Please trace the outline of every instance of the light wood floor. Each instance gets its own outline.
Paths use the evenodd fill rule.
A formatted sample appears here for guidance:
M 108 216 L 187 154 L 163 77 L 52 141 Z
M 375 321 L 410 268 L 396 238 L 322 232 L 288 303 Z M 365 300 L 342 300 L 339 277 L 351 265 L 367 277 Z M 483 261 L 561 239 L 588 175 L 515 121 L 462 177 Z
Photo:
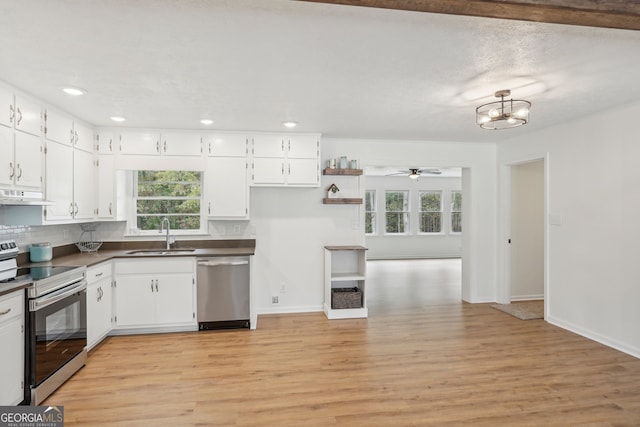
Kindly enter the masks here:
M 108 338 L 101 347 L 90 355 L 87 365 L 45 402 L 64 406 L 66 425 L 105 425 L 320 426 L 431 426 L 454 425 L 487 426 L 640 426 L 640 360 L 537 320 L 522 321 L 484 305 L 460 303 L 460 260 L 432 260 L 409 265 L 406 261 L 369 262 L 370 319 L 327 321 L 322 313 L 260 316 L 258 330 L 169 334 Z

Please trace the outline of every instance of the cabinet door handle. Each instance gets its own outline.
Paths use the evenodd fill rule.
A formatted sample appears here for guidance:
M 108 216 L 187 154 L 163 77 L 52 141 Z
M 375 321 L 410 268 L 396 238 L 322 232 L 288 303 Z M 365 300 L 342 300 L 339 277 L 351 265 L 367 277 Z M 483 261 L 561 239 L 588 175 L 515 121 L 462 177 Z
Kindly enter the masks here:
M 14 177 L 15 173 L 15 169 L 12 162 L 10 162 L 9 165 L 10 174 L 9 177 L 11 179 Z
M 72 216 L 73 214 L 73 203 L 70 203 L 69 208 L 69 215 Z
M 151 283 L 151 291 L 153 292 L 154 291 L 153 288 L 153 284 L 154 280 L 152 278 Z
M 213 144 L 209 143 L 208 144 L 208 153 L 211 154 L 212 150 L 211 145 Z
M 0 311 L 0 315 L 5 315 L 9 313 L 9 311 L 10 313 L 12 309 L 10 308 L 9 308 L 5 310 L 1 312 Z
M 17 114 L 18 116 L 16 124 L 19 125 L 20 125 L 21 121 L 23 117 L 22 113 L 19 107 L 17 109 Z
M 284 138 L 281 143 L 281 151 L 284 152 Z
M 101 277 L 103 274 L 103 272 L 101 272 L 95 275 L 96 279 L 97 277 Z
M 284 163 L 282 163 L 281 172 L 282 175 L 284 175 Z
M 208 205 L 208 213 L 210 216 L 211 212 L 211 202 L 209 202 Z
M 9 106 L 9 115 L 10 123 L 13 123 L 13 121 L 15 118 L 15 110 L 13 105 L 11 103 Z
M 112 144 L 112 139 L 110 139 L 109 144 L 109 151 L 111 152 L 113 151 Z
M 77 216 L 79 211 L 79 207 L 77 203 L 74 203 L 75 207 L 74 217 L 75 216 Z
M 109 205 L 109 210 L 108 208 L 109 214 L 110 215 L 112 215 L 112 202 L 110 202 Z
M 74 132 L 75 136 L 75 143 L 77 144 L 79 140 L 79 137 L 77 132 L 78 131 Z
M 156 145 L 156 149 L 159 154 L 160 152 L 160 141 L 158 140 Z
M 165 140 L 163 144 L 163 152 L 166 153 L 167 151 L 167 141 Z
M 74 132 L 72 128 L 70 131 L 70 141 L 71 145 L 74 145 Z
M 156 292 L 158 292 L 158 279 L 156 279 L 155 282 Z
M 18 171 L 18 174 L 16 178 L 19 180 L 21 178 L 22 174 L 22 170 L 20 166 L 20 164 L 16 164 L 16 167 Z

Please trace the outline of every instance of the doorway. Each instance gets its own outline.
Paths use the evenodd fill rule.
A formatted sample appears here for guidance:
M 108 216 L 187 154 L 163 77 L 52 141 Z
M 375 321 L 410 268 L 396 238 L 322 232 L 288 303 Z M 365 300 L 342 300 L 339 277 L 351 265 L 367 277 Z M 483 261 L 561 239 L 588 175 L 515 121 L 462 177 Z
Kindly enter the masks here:
M 509 246 L 510 260 L 509 291 L 508 296 L 509 302 L 532 300 L 544 300 L 545 294 L 545 233 L 544 229 L 545 199 L 544 159 L 536 160 L 511 166 L 510 189 L 510 225 L 508 242 Z

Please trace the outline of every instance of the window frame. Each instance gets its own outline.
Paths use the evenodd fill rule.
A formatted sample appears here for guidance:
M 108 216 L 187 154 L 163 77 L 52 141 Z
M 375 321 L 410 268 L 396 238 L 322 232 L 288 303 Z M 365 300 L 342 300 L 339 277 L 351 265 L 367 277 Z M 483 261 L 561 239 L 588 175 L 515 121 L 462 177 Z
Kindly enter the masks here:
M 420 235 L 440 235 L 445 233 L 443 225 L 444 215 L 444 209 L 443 190 L 418 190 L 418 214 L 419 220 L 417 234 Z M 432 231 L 422 231 L 422 219 L 424 213 L 438 213 L 440 220 L 440 230 L 431 232 Z M 439 197 L 439 210 L 428 210 L 426 211 L 422 210 L 422 196 L 425 194 L 437 194 Z
M 403 236 L 412 235 L 411 222 L 411 190 L 385 190 L 384 209 L 385 216 L 384 217 L 384 235 L 389 236 Z M 387 208 L 387 195 L 390 193 L 404 193 L 404 201 L 406 206 L 406 210 L 400 211 L 389 211 Z M 405 223 L 404 231 L 400 232 L 392 232 L 388 231 L 388 213 L 396 214 L 400 214 L 404 215 L 405 219 L 404 221 Z
M 191 214 L 199 218 L 199 229 L 181 229 L 171 228 L 170 232 L 172 236 L 181 235 L 207 235 L 207 220 L 204 205 L 205 201 L 204 188 L 204 175 L 203 171 L 195 170 L 188 172 L 197 172 L 200 176 L 200 193 L 199 198 L 191 197 L 179 197 L 147 196 L 139 197 L 138 192 L 138 182 L 139 171 L 144 171 L 149 169 L 132 170 L 132 200 L 129 217 L 129 235 L 150 236 L 160 236 L 159 229 L 149 230 L 138 229 L 138 200 L 184 200 L 199 199 L 200 210 L 198 214 Z M 164 214 L 155 214 L 150 216 L 168 217 L 180 215 L 166 213 Z M 162 172 L 158 170 L 149 170 L 156 172 Z

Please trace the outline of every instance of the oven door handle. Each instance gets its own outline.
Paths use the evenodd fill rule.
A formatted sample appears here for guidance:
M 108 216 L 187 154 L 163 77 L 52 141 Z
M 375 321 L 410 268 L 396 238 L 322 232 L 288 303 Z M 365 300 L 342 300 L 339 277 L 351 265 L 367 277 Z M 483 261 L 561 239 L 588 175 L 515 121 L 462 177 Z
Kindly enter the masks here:
M 86 280 L 82 280 L 71 286 L 67 287 L 51 293 L 30 301 L 29 304 L 30 311 L 36 311 L 55 303 L 75 293 L 83 290 L 87 288 L 87 284 Z

